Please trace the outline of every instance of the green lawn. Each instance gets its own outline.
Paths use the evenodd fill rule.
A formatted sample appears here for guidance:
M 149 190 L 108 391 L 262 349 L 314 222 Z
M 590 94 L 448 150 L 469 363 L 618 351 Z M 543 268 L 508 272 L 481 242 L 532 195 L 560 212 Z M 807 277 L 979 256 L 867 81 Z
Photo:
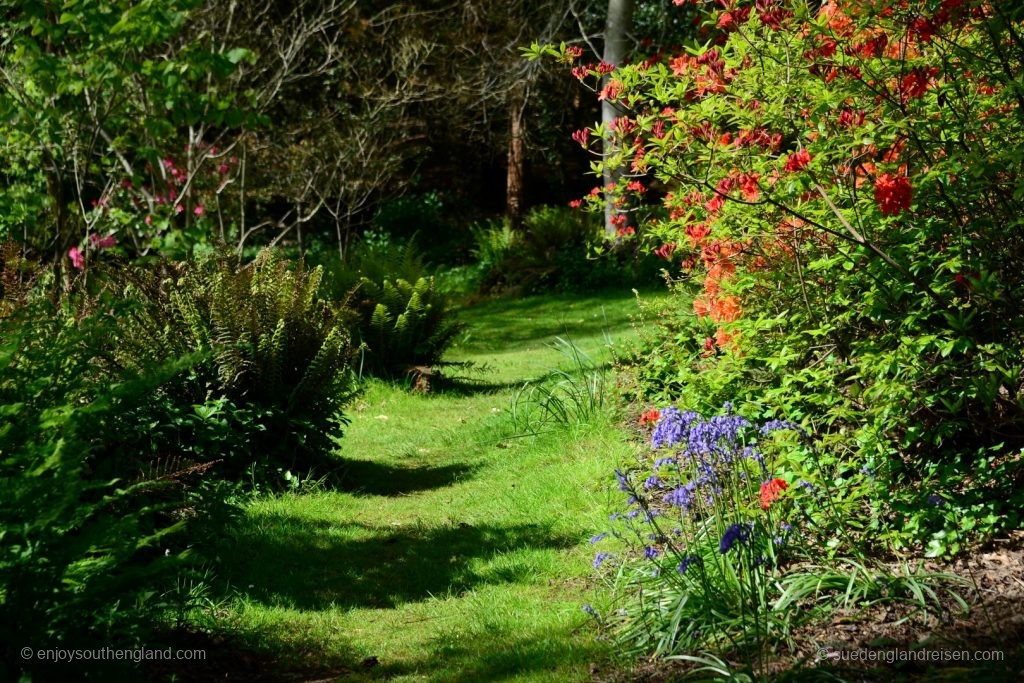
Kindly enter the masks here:
M 604 600 L 591 578 L 589 537 L 605 525 L 609 510 L 611 469 L 631 457 L 631 444 L 612 416 L 536 438 L 514 434 L 506 413 L 515 383 L 543 375 L 563 360 L 559 353 L 545 346 L 557 335 L 568 336 L 600 363 L 609 360 L 608 340 L 620 341 L 632 334 L 630 318 L 637 308 L 632 293 L 588 297 L 554 296 L 486 303 L 460 312 L 469 328 L 448 358 L 487 366 L 474 382 L 419 396 L 394 385 L 372 381 L 356 406 L 339 454 L 347 463 L 341 489 L 263 498 L 249 505 L 237 532 L 223 543 L 220 555 L 233 591 L 218 616 L 216 628 L 236 634 L 246 647 L 269 655 L 285 669 L 370 679 L 458 681 L 499 680 L 571 681 L 587 679 L 589 665 L 610 656 L 580 606 Z

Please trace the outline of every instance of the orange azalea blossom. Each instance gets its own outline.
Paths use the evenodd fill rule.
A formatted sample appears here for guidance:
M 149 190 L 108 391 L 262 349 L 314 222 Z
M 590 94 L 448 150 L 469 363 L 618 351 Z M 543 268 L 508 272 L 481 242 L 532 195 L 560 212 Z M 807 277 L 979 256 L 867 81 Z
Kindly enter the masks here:
M 698 295 L 693 302 L 693 307 L 695 312 L 698 317 L 706 317 L 710 314 L 711 306 L 706 295 Z
M 830 0 L 821 6 L 818 15 L 818 19 L 826 21 L 829 29 L 838 36 L 843 37 L 847 37 L 852 34 L 853 26 L 853 21 L 839 8 L 839 4 L 833 0 Z
M 718 299 L 712 303 L 710 315 L 711 319 L 717 323 L 728 323 L 733 322 L 741 316 L 742 312 L 738 298 L 734 296 L 731 295 Z
M 715 342 L 720 348 L 734 350 L 738 347 L 735 342 L 736 335 L 727 331 L 723 327 L 719 327 L 716 331 Z
M 770 507 L 772 503 L 779 499 L 781 493 L 787 489 L 788 485 L 786 481 L 780 478 L 774 478 L 761 484 L 760 493 L 761 507 L 766 510 Z
M 640 416 L 638 421 L 640 425 L 655 423 L 660 419 L 660 411 L 656 409 L 651 409 Z

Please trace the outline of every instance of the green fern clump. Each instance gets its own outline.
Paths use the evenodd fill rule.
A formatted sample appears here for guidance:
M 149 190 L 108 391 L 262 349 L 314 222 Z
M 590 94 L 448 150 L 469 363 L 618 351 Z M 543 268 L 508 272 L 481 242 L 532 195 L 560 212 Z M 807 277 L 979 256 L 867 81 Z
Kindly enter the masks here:
M 327 265 L 327 288 L 334 296 L 348 300 L 355 311 L 350 324 L 353 337 L 360 343 L 361 355 L 358 361 L 361 371 L 372 375 L 396 377 L 440 365 L 443 355 L 463 328 L 454 318 L 454 312 L 447 296 L 441 291 L 413 240 L 401 244 L 392 242 L 385 234 L 369 234 L 350 251 L 345 262 L 335 260 Z
M 380 284 L 364 277 L 351 295 L 359 317 L 357 332 L 364 345 L 363 368 L 370 373 L 395 376 L 402 375 L 417 367 L 432 367 L 440 364 L 443 355 L 463 328 L 455 319 L 446 297 L 438 291 L 433 277 L 421 277 L 412 282 L 404 279 L 385 279 Z
M 287 261 L 276 251 L 267 249 L 248 265 L 238 266 L 234 257 L 225 251 L 196 261 L 165 265 L 155 271 L 125 269 L 112 274 L 111 282 L 124 296 L 142 301 L 135 313 L 125 319 L 115 358 L 119 365 L 131 367 L 154 362 L 154 355 L 203 353 L 207 359 L 193 368 L 190 380 L 181 385 L 182 399 L 198 404 L 223 397 L 247 412 L 248 430 L 261 432 L 261 453 L 253 455 L 254 459 L 271 460 L 289 467 L 327 464 L 332 441 L 340 436 L 343 419 L 340 410 L 355 394 L 356 386 L 352 369 L 353 347 L 348 327 L 354 316 L 345 306 L 320 297 L 322 270 Z

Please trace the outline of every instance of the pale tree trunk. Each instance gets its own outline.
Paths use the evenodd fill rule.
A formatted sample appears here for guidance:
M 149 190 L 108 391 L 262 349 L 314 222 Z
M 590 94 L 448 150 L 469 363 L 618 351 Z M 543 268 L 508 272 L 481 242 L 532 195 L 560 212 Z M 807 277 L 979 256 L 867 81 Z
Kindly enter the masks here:
M 634 6 L 633 0 L 609 0 L 604 43 L 603 61 L 614 66 L 620 65 L 628 52 L 628 34 L 631 28 Z M 618 151 L 617 146 L 611 141 L 609 132 L 613 122 L 622 113 L 614 103 L 606 99 L 601 101 L 602 119 L 606 132 L 603 153 L 606 159 Z M 605 231 L 611 235 L 615 235 L 616 229 L 612 221 L 616 211 L 612 202 L 609 198 L 605 203 Z M 603 180 L 606 187 L 618 181 L 621 172 L 606 167 L 603 174 Z M 605 75 L 604 84 L 611 78 Z
M 522 226 L 524 194 L 524 173 L 525 169 L 524 146 L 522 126 L 526 100 L 524 88 L 520 86 L 515 88 L 510 98 L 510 108 L 509 112 L 510 124 L 507 160 L 506 213 L 513 227 L 517 229 Z

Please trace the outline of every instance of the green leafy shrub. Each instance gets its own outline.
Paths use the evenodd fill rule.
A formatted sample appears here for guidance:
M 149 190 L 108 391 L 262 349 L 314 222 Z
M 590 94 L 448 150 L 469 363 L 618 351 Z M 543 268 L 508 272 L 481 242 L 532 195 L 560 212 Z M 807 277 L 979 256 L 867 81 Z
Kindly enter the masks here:
M 590 139 L 612 138 L 619 148 L 598 166 L 624 176 L 614 187 L 587 200 L 599 211 L 611 200 L 622 218 L 661 191 L 667 217 L 638 227 L 638 238 L 664 257 L 681 283 L 660 344 L 659 369 L 645 371 L 651 394 L 665 393 L 664 376 L 688 406 L 713 406 L 727 399 L 758 404 L 766 416 L 784 416 L 814 427 L 825 448 L 846 460 L 848 469 L 870 468 L 880 483 L 868 513 L 891 546 L 926 546 L 933 555 L 959 552 L 967 541 L 1019 526 L 1024 438 L 1024 317 L 1016 291 L 1024 287 L 1020 154 L 1024 133 L 1018 84 L 1024 65 L 1020 12 L 1002 2 L 811 2 L 788 0 L 705 12 L 707 41 L 656 61 L 622 66 L 606 78 L 624 114 L 613 126 L 600 126 Z M 578 75 L 594 84 L 602 74 L 582 68 Z
M 538 207 L 528 213 L 520 230 L 514 230 L 507 221 L 491 222 L 473 228 L 474 247 L 472 253 L 482 272 L 481 290 L 492 292 L 510 292 L 539 293 L 547 291 L 593 291 L 615 286 L 658 283 L 662 262 L 651 255 L 637 252 L 635 244 L 621 244 L 608 248 L 601 244 L 601 228 L 588 213 L 556 207 Z
M 395 241 L 389 234 L 380 232 L 366 232 L 360 241 L 351 248 L 343 263 L 335 258 L 326 259 L 322 266 L 325 271 L 325 285 L 332 298 L 343 299 L 365 279 L 381 287 L 386 279 L 402 279 L 412 283 L 433 273 L 426 263 L 423 254 L 412 239 L 402 242 Z
M 451 265 L 463 263 L 467 255 L 466 246 L 469 242 L 469 234 L 463 221 L 453 216 L 450 202 L 435 191 L 422 194 L 413 194 L 390 200 L 381 204 L 373 218 L 373 231 L 382 233 L 400 242 L 414 242 L 419 250 L 430 263 Z
M 98 364 L 118 338 L 117 309 L 97 312 L 73 322 L 45 302 L 24 307 L 0 322 L 0 411 L 5 417 L 0 432 L 0 626 L 4 679 L 15 679 L 22 668 L 53 678 L 60 667 L 19 656 L 21 647 L 128 647 L 152 643 L 152 629 L 168 625 L 191 607 L 175 589 L 178 578 L 196 571 L 189 541 L 231 519 L 230 492 L 204 475 L 208 466 L 182 466 L 167 457 L 176 444 L 165 432 L 151 428 L 166 416 L 151 408 L 166 383 L 191 365 L 194 359 L 180 359 L 122 374 L 97 373 Z M 127 468 L 123 450 L 144 442 L 166 459 L 144 469 L 136 457 Z M 77 663 L 62 675 L 81 675 L 90 664 Z
M 322 269 L 306 270 L 301 263 L 291 264 L 273 250 L 265 250 L 250 264 L 238 266 L 233 257 L 223 252 L 193 261 L 164 265 L 160 271 L 128 268 L 111 273 L 107 289 L 143 303 L 121 319 L 121 343 L 111 357 L 114 365 L 134 369 L 172 355 L 201 354 L 201 360 L 167 390 L 179 404 L 204 406 L 195 413 L 205 421 L 232 425 L 233 440 L 254 446 L 248 455 L 239 447 L 238 459 L 224 465 L 237 476 L 255 460 L 286 467 L 330 465 L 329 451 L 346 423 L 340 409 L 353 397 L 357 387 L 351 365 L 353 351 L 347 326 L 353 315 L 344 306 L 321 299 L 319 292 Z

